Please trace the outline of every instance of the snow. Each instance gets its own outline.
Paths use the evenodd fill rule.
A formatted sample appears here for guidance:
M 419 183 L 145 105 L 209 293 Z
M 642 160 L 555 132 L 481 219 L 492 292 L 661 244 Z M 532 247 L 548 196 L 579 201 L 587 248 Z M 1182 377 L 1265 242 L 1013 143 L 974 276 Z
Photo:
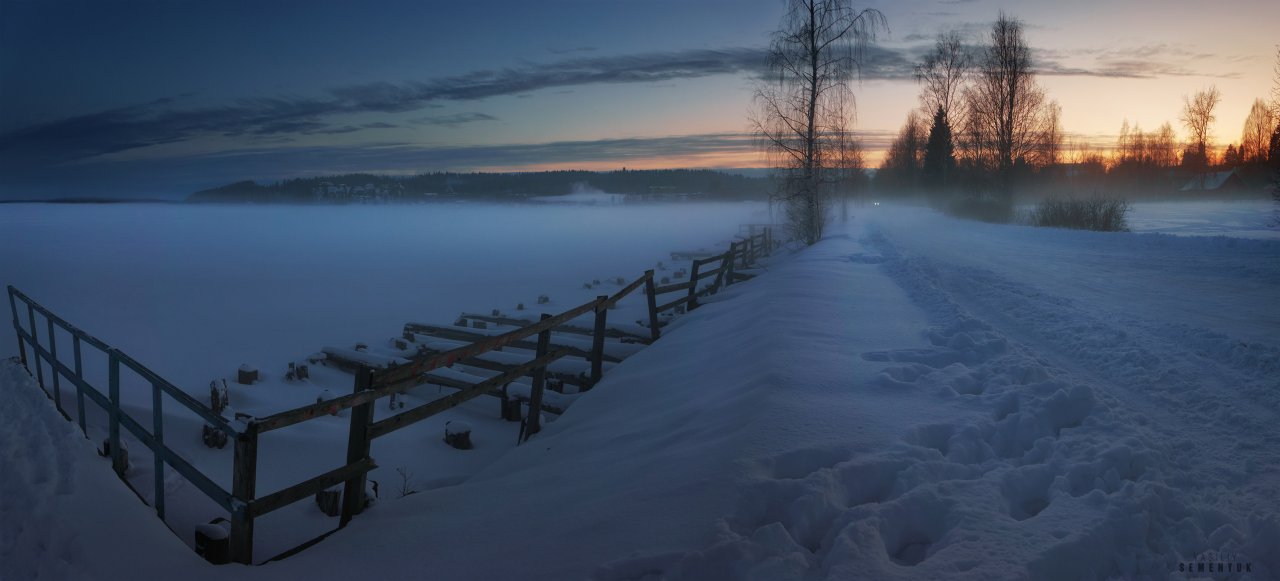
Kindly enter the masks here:
M 0 579 L 89 579 L 209 577 L 205 562 L 162 525 L 111 471 L 109 459 L 97 455 L 93 443 L 81 437 L 75 425 L 62 418 L 21 366 L 0 359 L 0 393 L 5 400 L 0 406 L 0 537 Z
M 1100 233 L 985 224 L 948 218 L 926 210 L 884 206 L 865 208 L 815 246 L 776 257 L 755 279 L 703 300 L 704 306 L 666 326 L 662 339 L 613 366 L 604 379 L 524 445 L 515 446 L 515 426 L 499 419 L 494 398 L 481 398 L 375 443 L 373 454 L 382 468 L 380 502 L 313 549 L 255 569 L 201 564 L 129 495 L 110 506 L 139 518 L 123 526 L 146 537 L 110 556 L 121 561 L 172 558 L 167 574 L 281 578 L 367 576 L 371 562 L 386 577 L 594 579 L 791 579 L 1190 578 L 1178 566 L 1211 556 L 1248 563 L 1256 579 L 1280 575 L 1280 428 L 1280 311 L 1280 242 L 1233 237 L 1173 236 L 1163 233 Z M 2 459 L 22 476 L 5 475 L 5 523 L 38 521 L 64 538 L 103 520 L 47 517 L 63 496 L 93 505 L 121 488 L 107 466 L 20 373 L 9 371 L 0 393 L 16 393 L 0 409 L 4 423 L 47 422 L 54 450 L 73 443 L 86 449 L 70 464 L 101 479 L 62 496 L 31 475 L 65 464 L 5 433 Z M 315 442 L 345 437 L 346 419 L 326 417 L 264 437 L 265 493 L 338 465 L 342 458 L 320 458 Z M 232 406 L 256 411 L 314 397 L 334 369 L 316 365 L 312 385 L 263 382 L 250 389 L 232 385 Z M 92 550 L 65 562 L 22 545 L 4 528 L 3 556 L 19 554 L 20 575 L 45 566 L 82 574 L 109 557 Z M 263 519 L 262 537 L 283 539 L 282 528 L 333 526 L 309 501 Z M 439 440 L 446 421 L 470 423 L 474 450 L 456 451 Z M 430 386 L 410 391 L 410 406 L 447 392 Z M 407 468 L 405 497 L 397 493 L 396 467 Z M 368 353 L 388 356 L 395 350 L 370 341 Z M 306 342 L 275 365 L 316 348 Z M 333 344 L 377 338 L 353 332 Z
M 1276 211 L 1276 203 L 1270 200 L 1203 200 L 1197 201 L 1147 202 L 1134 202 L 1128 218 L 1130 229 L 1136 232 L 1164 233 L 1185 236 L 1229 236 L 1235 238 L 1246 238 L 1280 240 L 1280 215 Z

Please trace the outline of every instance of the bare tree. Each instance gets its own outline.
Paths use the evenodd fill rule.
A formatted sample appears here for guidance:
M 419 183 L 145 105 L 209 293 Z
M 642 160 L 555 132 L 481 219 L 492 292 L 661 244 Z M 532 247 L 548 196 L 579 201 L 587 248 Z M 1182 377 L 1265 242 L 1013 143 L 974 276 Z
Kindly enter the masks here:
M 991 165 L 999 177 L 1002 193 L 1008 197 L 1012 192 L 1012 175 L 1015 163 L 1027 163 L 1044 149 L 1045 95 L 1034 79 L 1030 50 L 1023 37 L 1021 22 L 1002 13 L 990 31 L 989 44 L 983 49 L 975 82 L 966 95 L 969 116 L 965 138 L 971 141 L 979 155 L 992 155 Z
M 865 161 L 862 147 L 853 132 L 854 114 L 838 115 L 834 123 L 835 139 L 832 185 L 835 194 L 840 198 L 841 221 L 848 221 L 849 202 L 865 178 Z M 841 111 L 853 111 L 852 103 L 846 103 L 838 106 Z M 851 94 L 844 97 L 851 98 Z
M 752 125 L 763 147 L 781 173 L 781 188 L 778 194 L 794 234 L 808 244 L 817 243 L 825 226 L 831 168 L 836 159 L 843 128 L 847 129 L 854 104 L 849 83 L 858 73 L 863 49 L 868 41 L 874 41 L 876 32 L 887 27 L 884 16 L 875 9 L 855 10 L 849 0 L 786 0 L 786 12 L 771 44 L 768 60 L 770 82 L 762 84 L 756 90 Z
M 1207 165 L 1210 138 L 1210 128 L 1215 119 L 1214 110 L 1221 100 L 1221 95 L 1214 85 L 1197 93 L 1192 97 L 1184 97 L 1184 108 L 1181 119 L 1190 134 L 1191 144 L 1199 158 L 1198 162 Z
M 928 129 L 920 112 L 914 109 L 909 111 L 907 119 L 897 135 L 890 145 L 880 171 L 877 177 L 882 178 L 885 185 L 902 190 L 911 190 L 919 187 L 925 147 L 927 141 Z
M 920 98 L 922 110 L 931 114 L 941 108 L 949 130 L 955 130 L 960 115 L 962 88 L 972 68 L 972 58 L 965 46 L 961 34 L 955 30 L 938 34 L 933 51 L 926 56 L 923 61 L 914 67 L 915 79 L 922 84 Z
M 1038 160 L 1041 166 L 1050 166 L 1059 163 L 1064 139 L 1061 124 L 1061 107 L 1056 100 L 1052 100 L 1044 107 L 1038 120 L 1038 129 L 1040 136 L 1039 147 L 1037 153 Z
M 1148 145 L 1152 166 L 1159 168 L 1169 168 L 1175 166 L 1177 161 L 1177 144 L 1176 135 L 1170 123 L 1166 122 L 1154 133 Z
M 1273 67 L 1273 85 L 1271 90 L 1272 108 L 1273 114 L 1280 119 L 1280 45 L 1278 45 L 1276 52 L 1276 61 Z
M 1242 134 L 1239 153 L 1242 161 L 1246 163 L 1261 163 L 1267 161 L 1270 143 L 1270 137 L 1276 123 L 1276 118 L 1270 107 L 1261 99 L 1256 99 L 1246 119 Z

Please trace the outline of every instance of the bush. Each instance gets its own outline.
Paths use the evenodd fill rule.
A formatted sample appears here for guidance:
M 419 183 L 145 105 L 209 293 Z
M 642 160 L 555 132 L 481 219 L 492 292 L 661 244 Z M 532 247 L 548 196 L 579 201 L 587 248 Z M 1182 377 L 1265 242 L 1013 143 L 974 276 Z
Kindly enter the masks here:
M 1050 198 L 1040 203 L 1031 213 L 1031 224 L 1044 227 L 1059 227 L 1100 231 L 1128 231 L 1126 219 L 1130 206 L 1127 201 L 1116 198 L 1103 198 L 1099 197 L 1090 199 Z
M 1010 198 L 988 195 L 971 194 L 954 198 L 949 201 L 944 209 L 948 214 L 959 217 L 995 223 L 1007 223 L 1013 220 L 1014 214 L 1014 207 Z

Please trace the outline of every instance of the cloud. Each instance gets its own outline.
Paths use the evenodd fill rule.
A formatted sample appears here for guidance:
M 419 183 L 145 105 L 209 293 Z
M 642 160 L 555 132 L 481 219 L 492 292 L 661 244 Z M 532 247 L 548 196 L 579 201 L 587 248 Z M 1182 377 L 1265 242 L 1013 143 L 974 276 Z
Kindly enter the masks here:
M 478 100 L 493 97 L 524 94 L 545 89 L 597 84 L 650 83 L 727 74 L 760 74 L 764 61 L 764 49 L 728 48 L 567 59 L 551 63 L 475 71 L 465 74 L 422 81 L 378 82 L 336 87 L 317 97 L 270 97 L 238 99 L 220 107 L 181 108 L 181 99 L 169 98 L 81 115 L 27 127 L 0 134 L 0 170 L 34 164 L 55 165 L 137 148 L 166 144 L 207 136 L 266 138 L 295 135 L 347 133 L 367 128 L 333 124 L 326 119 L 340 114 L 401 113 L 439 106 L 441 102 Z M 484 120 L 476 118 L 442 118 L 445 124 Z
M 429 116 L 411 119 L 410 123 L 422 125 L 449 126 L 451 127 L 467 123 L 498 120 L 497 118 L 487 114 L 475 112 L 438 116 Z
M 1100 49 L 1090 48 L 1056 50 L 1034 49 L 1033 53 L 1039 74 L 1055 76 L 1090 76 L 1104 78 L 1148 79 L 1171 76 L 1183 77 L 1188 76 L 1220 78 L 1239 78 L 1240 73 L 1231 71 L 1198 69 L 1187 66 L 1189 62 L 1197 61 L 1219 69 L 1222 63 L 1239 62 L 1242 58 L 1206 53 L 1198 53 L 1179 46 L 1167 44 L 1151 44 L 1133 47 Z M 1074 66 L 1064 64 L 1065 60 L 1092 61 L 1087 64 Z

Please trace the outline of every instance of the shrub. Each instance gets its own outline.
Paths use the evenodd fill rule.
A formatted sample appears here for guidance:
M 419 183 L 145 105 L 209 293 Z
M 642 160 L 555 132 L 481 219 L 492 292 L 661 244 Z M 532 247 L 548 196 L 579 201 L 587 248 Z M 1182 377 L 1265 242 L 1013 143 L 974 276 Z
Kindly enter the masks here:
M 1014 206 L 1009 198 L 990 195 L 970 194 L 954 198 L 947 203 L 944 210 L 953 216 L 995 223 L 1008 223 L 1014 218 Z
M 1122 199 L 1097 197 L 1089 199 L 1050 198 L 1040 203 L 1031 213 L 1031 224 L 1044 227 L 1059 227 L 1100 231 L 1124 231 L 1128 229 L 1126 219 L 1130 206 L 1128 202 Z

